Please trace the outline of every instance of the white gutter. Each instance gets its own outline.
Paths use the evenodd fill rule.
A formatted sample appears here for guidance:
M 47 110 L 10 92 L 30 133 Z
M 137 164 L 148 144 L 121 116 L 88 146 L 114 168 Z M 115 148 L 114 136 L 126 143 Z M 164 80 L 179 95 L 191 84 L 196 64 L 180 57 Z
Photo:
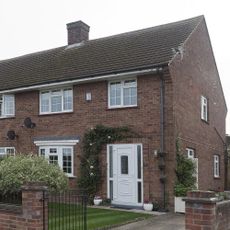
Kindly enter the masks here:
M 53 83 L 44 84 L 32 86 L 24 87 L 13 89 L 6 90 L 0 91 L 0 94 L 14 93 L 23 91 L 27 91 L 36 89 L 40 89 L 38 90 L 45 88 L 53 87 L 65 85 L 69 85 L 79 83 L 84 83 L 92 81 L 96 81 L 109 79 L 116 78 L 129 77 L 136 76 L 142 74 L 144 74 L 157 73 L 158 69 L 159 68 L 150 68 L 152 69 L 148 69 L 136 71 L 126 72 L 115 74 L 104 75 L 96 77 L 92 77 L 80 79 L 71 80 Z

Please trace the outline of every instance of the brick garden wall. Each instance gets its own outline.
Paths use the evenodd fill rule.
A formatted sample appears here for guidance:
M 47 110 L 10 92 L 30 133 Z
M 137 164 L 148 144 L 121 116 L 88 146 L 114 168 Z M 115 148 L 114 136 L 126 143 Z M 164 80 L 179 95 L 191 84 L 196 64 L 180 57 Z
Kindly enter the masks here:
M 215 192 L 197 191 L 188 193 L 185 199 L 186 203 L 186 207 L 185 220 L 186 230 L 226 230 L 230 229 L 230 200 L 219 201 L 215 196 Z
M 47 187 L 42 185 L 38 183 L 28 183 L 22 187 L 22 206 L 18 206 L 2 204 L 0 206 L 0 230 L 43 230 L 48 229 L 47 226 L 44 226 L 43 219 L 43 213 L 44 209 L 47 213 L 48 208 L 47 207 L 47 203 L 46 199 L 43 203 L 43 194 L 47 189 Z

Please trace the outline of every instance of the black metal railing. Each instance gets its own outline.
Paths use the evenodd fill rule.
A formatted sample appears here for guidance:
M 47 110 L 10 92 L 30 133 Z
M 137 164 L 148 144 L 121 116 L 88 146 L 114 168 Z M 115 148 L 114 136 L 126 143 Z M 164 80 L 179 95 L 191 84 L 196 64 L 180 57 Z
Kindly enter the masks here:
M 22 205 L 22 193 L 21 191 L 15 192 L 9 192 L 5 193 L 0 191 L 0 204 L 5 204 L 9 205 L 10 204 L 20 206 Z
M 48 199 L 48 229 L 51 230 L 87 230 L 87 196 L 82 193 L 81 191 L 71 190 L 72 191 L 67 191 L 60 193 L 49 193 L 47 197 Z

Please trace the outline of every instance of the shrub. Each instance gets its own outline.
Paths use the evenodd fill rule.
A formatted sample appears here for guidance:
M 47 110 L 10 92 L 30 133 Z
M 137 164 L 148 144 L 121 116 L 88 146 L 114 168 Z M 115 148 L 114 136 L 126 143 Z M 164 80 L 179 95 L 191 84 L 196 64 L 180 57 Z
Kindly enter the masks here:
M 177 151 L 176 159 L 177 163 L 175 172 L 176 174 L 176 182 L 174 188 L 174 192 L 175 196 L 186 196 L 187 192 L 187 191 L 195 189 L 195 185 L 196 179 L 194 175 L 196 170 L 194 162 L 190 159 L 189 159 L 182 153 L 181 152 L 178 140 L 177 139 L 176 147 L 177 147 L 176 151 Z
M 9 192 L 14 192 L 18 191 L 24 182 L 44 182 L 48 187 L 50 191 L 62 191 L 68 188 L 68 178 L 64 173 L 57 165 L 49 164 L 47 160 L 42 157 L 35 156 L 31 155 L 21 155 L 13 157 L 4 157 L 0 162 L 0 191 L 4 193 Z

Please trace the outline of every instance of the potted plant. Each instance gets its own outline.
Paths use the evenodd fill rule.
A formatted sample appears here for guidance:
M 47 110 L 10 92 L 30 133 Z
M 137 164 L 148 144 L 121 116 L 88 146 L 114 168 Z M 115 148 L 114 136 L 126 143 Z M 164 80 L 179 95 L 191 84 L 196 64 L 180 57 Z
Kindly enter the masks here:
M 94 205 L 100 205 L 102 202 L 102 198 L 99 196 L 95 196 L 93 201 L 94 203 Z
M 195 166 L 194 162 L 190 159 L 189 159 L 182 153 L 180 153 L 180 149 L 177 143 L 177 154 L 176 158 L 177 164 L 175 172 L 176 174 L 176 182 L 174 188 L 174 196 L 175 194 L 174 202 L 175 212 L 185 213 L 185 203 L 183 200 L 189 190 L 191 190 L 195 189 L 195 187 L 196 179 L 194 175 L 195 171 Z
M 149 200 L 144 200 L 143 209 L 146 211 L 152 211 L 153 207 L 152 201 L 151 203 Z

